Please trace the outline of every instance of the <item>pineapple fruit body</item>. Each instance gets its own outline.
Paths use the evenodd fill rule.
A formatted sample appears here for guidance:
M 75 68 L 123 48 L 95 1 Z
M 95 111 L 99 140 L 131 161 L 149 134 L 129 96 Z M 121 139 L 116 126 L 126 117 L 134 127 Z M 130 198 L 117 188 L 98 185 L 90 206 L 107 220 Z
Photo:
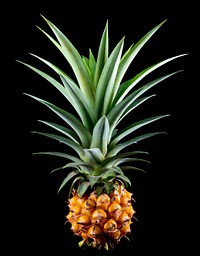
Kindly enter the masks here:
M 132 193 L 128 192 L 123 185 L 117 185 L 110 194 L 103 193 L 98 196 L 95 191 L 94 191 L 87 195 L 85 194 L 82 198 L 78 195 L 76 190 L 73 191 L 73 195 L 67 202 L 69 208 L 69 212 L 66 216 L 67 221 L 65 222 L 71 224 L 71 229 L 75 235 L 82 237 L 82 241 L 79 242 L 79 246 L 88 245 L 99 248 L 103 247 L 106 249 L 114 248 L 114 245 L 120 241 L 122 237 L 126 237 L 131 231 L 131 226 L 133 217 L 136 219 L 134 215 L 135 211 L 133 207 L 133 200 Z

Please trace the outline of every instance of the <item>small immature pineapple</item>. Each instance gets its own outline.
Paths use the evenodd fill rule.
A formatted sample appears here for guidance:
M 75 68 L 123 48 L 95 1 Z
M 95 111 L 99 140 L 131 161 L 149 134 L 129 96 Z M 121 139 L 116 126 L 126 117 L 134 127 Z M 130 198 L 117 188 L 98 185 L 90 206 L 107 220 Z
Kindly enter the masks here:
M 134 170 L 145 171 L 134 164 L 138 162 L 149 162 L 142 157 L 148 152 L 133 150 L 134 144 L 155 135 L 161 134 L 164 132 L 154 132 L 138 135 L 138 129 L 169 115 L 159 115 L 145 118 L 130 124 L 124 122 L 126 115 L 133 115 L 135 109 L 155 95 L 145 96 L 146 92 L 166 79 L 180 71 L 176 71 L 162 76 L 137 87 L 138 83 L 149 74 L 160 67 L 186 54 L 174 56 L 147 67 L 130 79 L 125 81 L 124 77 L 128 68 L 137 54 L 145 44 L 166 21 L 161 22 L 147 33 L 136 43 L 132 45 L 123 53 L 124 39 L 123 37 L 109 54 L 108 21 L 101 36 L 97 59 L 89 49 L 89 57 L 81 56 L 77 50 L 65 35 L 51 22 L 42 16 L 52 31 L 56 39 L 52 37 L 42 29 L 40 29 L 62 54 L 74 72 L 75 78 L 69 77 L 64 71 L 48 61 L 38 56 L 31 54 L 49 67 L 58 75 L 58 80 L 40 70 L 24 62 L 20 62 L 34 71 L 45 79 L 66 98 L 66 110 L 42 99 L 29 94 L 25 94 L 46 106 L 64 121 L 64 125 L 46 121 L 40 121 L 55 131 L 55 133 L 33 132 L 63 143 L 66 147 L 66 152 L 39 152 L 34 154 L 44 154 L 61 157 L 66 160 L 66 164 L 51 172 L 65 169 L 70 171 L 62 182 L 58 192 L 67 184 L 72 181 L 67 201 L 69 211 L 66 215 L 66 223 L 70 223 L 72 232 L 80 238 L 79 246 L 91 246 L 95 248 L 103 248 L 107 249 L 114 248 L 117 243 L 121 242 L 123 237 L 127 238 L 131 231 L 131 224 L 136 220 L 132 194 L 128 189 L 132 182 L 124 172 L 128 170 Z M 75 114 L 70 112 L 67 106 L 71 104 Z M 68 152 L 69 147 L 73 153 Z
M 122 237 L 126 237 L 131 231 L 130 225 L 132 224 L 132 218 L 134 217 L 135 211 L 132 204 L 132 194 L 125 189 L 124 185 L 118 184 L 109 195 L 105 193 L 98 195 L 94 191 L 87 195 L 80 197 L 75 189 L 73 192 L 73 196 L 68 200 L 69 212 L 66 216 L 67 222 L 71 223 L 71 229 L 74 233 L 74 234 L 82 237 L 82 241 L 78 244 L 81 246 L 84 244 L 99 248 L 103 247 L 107 249 L 109 248 L 113 248 L 115 244 L 119 242 Z

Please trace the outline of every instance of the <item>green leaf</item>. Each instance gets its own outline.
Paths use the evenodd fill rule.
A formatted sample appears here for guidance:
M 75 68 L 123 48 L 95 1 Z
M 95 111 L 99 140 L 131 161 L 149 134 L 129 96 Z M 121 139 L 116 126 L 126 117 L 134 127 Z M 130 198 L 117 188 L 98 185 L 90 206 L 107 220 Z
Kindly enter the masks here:
M 89 174 L 91 174 L 93 170 L 97 167 L 95 163 L 89 162 L 80 161 L 76 162 L 72 162 L 65 165 L 64 168 L 68 168 L 73 167 L 78 169 L 80 173 Z
M 99 148 L 103 155 L 105 156 L 107 152 L 107 148 L 110 140 L 110 128 L 108 120 L 104 115 L 103 117 L 99 119 L 95 126 L 93 130 L 92 139 L 90 148 Z
M 75 132 L 65 127 L 54 123 L 41 120 L 38 120 L 38 121 L 47 125 L 53 128 L 61 133 L 65 135 L 75 142 L 79 144 L 81 143 L 80 139 L 79 138 Z
M 119 160 L 114 163 L 113 166 L 118 166 L 122 163 L 129 162 L 135 162 L 135 161 L 150 163 L 148 160 L 140 158 L 123 158 Z
M 187 55 L 185 54 L 181 54 L 164 60 L 153 65 L 147 68 L 139 73 L 133 78 L 130 81 L 129 79 L 129 83 L 124 83 L 124 84 L 120 86 L 119 91 L 118 91 L 114 100 L 113 105 L 115 105 L 122 101 L 124 98 L 135 85 L 139 83 L 139 81 L 140 81 L 149 74 L 153 71 L 165 64 L 180 57 Z
M 115 128 L 122 119 L 129 113 L 138 106 L 155 95 L 151 95 L 144 98 L 138 99 L 138 98 L 150 89 L 154 87 L 154 86 L 180 71 L 176 71 L 176 72 L 171 73 L 158 78 L 146 84 L 134 91 L 120 102 L 116 105 L 113 106 L 113 107 L 108 114 L 107 117 L 109 121 L 111 129 L 110 130 L 111 134 Z M 131 84 L 130 80 L 127 84 Z
M 111 157 L 108 157 L 108 155 L 102 164 L 101 167 L 109 168 L 113 167 L 113 166 L 117 160 L 118 161 L 119 161 L 124 158 L 130 156 L 140 154 L 148 154 L 148 152 L 142 151 L 130 151 L 132 152 L 128 152 L 120 153 Z
M 102 180 L 106 180 L 112 178 L 110 177 L 115 178 L 116 176 L 116 174 L 120 174 L 123 175 L 123 173 L 121 169 L 117 166 L 113 166 L 110 168 L 103 168 L 101 171 L 102 174 L 101 175 Z
M 81 197 L 82 197 L 89 187 L 90 186 L 90 182 L 86 181 L 81 181 L 79 184 L 77 191 L 78 195 Z
M 113 186 L 113 182 L 105 182 L 104 185 L 105 191 L 108 195 L 112 192 Z
M 96 117 L 94 116 L 94 112 L 92 108 L 90 106 L 87 100 L 81 90 L 77 87 L 72 84 L 72 83 L 66 76 L 60 75 L 62 81 L 66 89 L 71 96 L 71 103 L 81 118 L 83 125 L 90 131 L 96 121 Z
M 89 51 L 89 58 L 88 58 L 84 56 L 83 57 L 83 61 L 84 61 L 89 73 L 90 73 L 91 78 L 93 82 L 93 91 L 95 91 L 94 81 L 94 77 L 96 68 L 96 61 L 92 52 L 90 48 Z
M 85 162 L 90 161 L 96 163 L 101 163 L 105 158 L 103 154 L 102 153 L 99 148 L 92 148 L 88 149 L 84 149 L 84 151 L 85 155 L 83 159 L 85 160 L 83 161 L 87 161 Z
M 40 132 L 34 131 L 31 132 L 34 133 L 42 135 L 56 140 L 70 147 L 77 152 L 77 153 L 82 160 L 85 156 L 84 152 L 83 147 L 73 141 L 70 140 L 65 138 L 65 137 L 60 136 L 53 134 Z
M 143 169 L 133 166 L 121 166 L 121 169 L 125 171 L 127 170 L 131 170 L 138 171 L 145 173 L 146 171 Z
M 151 137 L 156 135 L 163 134 L 167 134 L 164 132 L 154 132 L 152 133 L 144 134 L 133 138 L 117 145 L 116 144 L 114 148 L 108 150 L 108 152 L 107 157 L 111 157 L 116 155 L 116 154 L 125 148 L 131 145 L 140 141 Z
M 101 39 L 98 52 L 96 65 L 94 77 L 94 87 L 96 88 L 100 78 L 101 74 L 106 62 L 107 62 L 108 56 L 109 45 L 108 44 L 109 40 L 108 31 L 108 22 L 107 20 Z
M 73 179 L 78 175 L 79 175 L 79 172 L 76 170 L 72 171 L 71 171 L 63 181 L 60 186 L 57 193 L 61 192 L 60 191 L 71 179 L 75 180 L 77 179 Z
M 36 100 L 45 105 L 55 113 L 61 118 L 69 125 L 70 125 L 77 134 L 81 141 L 83 147 L 89 147 L 91 138 L 91 135 L 87 129 L 83 125 L 75 116 L 64 110 L 60 108 L 59 108 L 53 104 L 44 100 L 29 94 L 24 93 L 26 94 L 25 95 L 29 96 Z
M 118 175 L 117 174 L 116 179 L 119 179 L 125 182 L 127 182 L 131 187 L 131 182 L 129 178 L 127 176 L 123 175 Z
M 90 102 L 92 107 L 94 103 L 93 101 L 94 97 L 93 91 L 92 90 L 93 86 L 92 85 L 92 81 L 89 73 L 81 56 L 77 50 L 64 34 L 51 22 L 43 16 L 41 15 L 47 23 L 53 32 L 57 39 L 59 43 L 59 44 L 49 35 L 41 29 L 38 27 L 51 41 L 61 52 L 63 54 L 70 65 L 77 79 L 79 85 L 81 89 Z
M 89 180 L 91 188 L 93 188 L 94 185 L 98 182 L 101 177 L 102 176 L 97 176 L 91 175 L 90 177 L 89 175 Z
M 119 141 L 123 139 L 130 134 L 135 131 L 143 127 L 144 126 L 161 119 L 162 118 L 170 116 L 167 114 L 165 115 L 159 115 L 147 118 L 134 123 L 126 127 L 120 131 L 117 135 L 111 142 L 109 146 L 111 147 L 109 148 L 113 148 Z
M 35 155 L 40 155 L 38 154 L 49 155 L 56 156 L 71 160 L 74 162 L 79 162 L 81 161 L 80 158 L 78 158 L 74 156 L 64 153 L 60 152 L 53 152 L 47 151 L 49 152 L 36 152 L 32 154 Z
M 95 107 L 95 111 L 96 115 L 98 118 L 106 114 L 111 103 L 112 103 L 112 99 L 113 87 L 116 77 L 118 67 L 123 47 L 124 39 L 122 39 L 117 45 L 112 52 L 107 61 L 103 69 L 97 85 L 96 94 Z
M 137 97 L 131 99 L 128 104 L 123 110 L 118 107 L 118 105 L 123 102 L 120 102 L 113 110 L 115 111 L 111 111 L 109 116 L 109 114 L 108 113 L 108 118 L 111 124 L 110 127 L 111 127 L 110 130 L 111 135 L 110 136 L 112 139 L 116 137 L 118 135 L 119 131 L 116 129 L 117 126 L 123 119 L 128 113 L 132 111 L 143 103 L 150 99 L 151 98 L 155 96 L 156 95 L 151 95 L 149 96 L 137 99 Z M 119 109 L 118 113 L 116 110 L 118 110 Z M 118 131 L 116 132 L 115 132 L 116 130 Z M 128 96 L 127 98 L 129 98 Z
M 141 49 L 146 43 L 154 34 L 167 20 L 165 20 L 163 21 L 154 27 L 147 33 L 135 44 L 130 47 L 127 52 L 123 55 L 120 63 L 119 68 L 116 79 L 115 85 L 115 89 L 114 96 L 115 96 L 117 92 L 121 82 L 128 68 L 132 62 L 133 60 Z
M 32 70 L 41 76 L 54 86 L 71 104 L 71 100 L 70 93 L 69 94 L 61 83 L 60 83 L 55 79 L 49 75 L 42 71 L 24 62 L 20 61 L 17 61 L 20 63 L 24 65 Z M 32 56 L 36 57 L 42 61 L 55 70 L 57 70 L 57 72 L 62 73 L 62 71 L 60 70 L 55 66 L 49 62 L 37 56 L 32 54 Z
M 25 65 L 40 75 L 52 84 L 61 92 L 76 111 L 80 117 L 83 123 L 84 124 L 88 127 L 90 127 L 90 124 L 88 124 L 88 119 L 93 119 L 93 123 L 94 121 L 94 114 L 90 105 L 90 103 L 87 98 L 84 94 L 79 88 L 77 84 L 68 76 L 60 69 L 56 66 L 48 61 L 36 55 L 32 54 L 30 54 L 40 60 L 54 70 L 60 77 L 63 83 L 63 85 L 62 85 L 56 80 L 50 76 L 40 70 L 37 69 L 32 66 L 22 62 L 21 63 Z M 88 112 L 89 116 L 85 114 Z
M 104 185 L 98 185 L 96 188 L 96 193 L 98 196 L 101 195 L 104 189 Z
M 106 183 L 111 177 L 112 179 L 116 176 L 115 172 L 116 171 L 111 168 L 107 169 L 103 168 L 102 170 L 101 168 L 101 181 L 105 181 Z
M 91 77 L 93 82 L 93 87 L 94 85 L 93 91 L 95 91 L 94 80 L 95 73 L 96 67 L 96 61 L 92 52 L 90 48 L 89 51 L 89 60 L 88 64 Z

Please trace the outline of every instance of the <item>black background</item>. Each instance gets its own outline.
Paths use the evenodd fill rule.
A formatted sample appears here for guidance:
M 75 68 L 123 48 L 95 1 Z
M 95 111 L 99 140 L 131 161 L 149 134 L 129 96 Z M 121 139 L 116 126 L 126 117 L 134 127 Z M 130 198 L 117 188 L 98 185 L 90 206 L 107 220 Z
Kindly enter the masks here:
M 3 153 L 2 162 L 2 199 L 3 205 L 2 210 L 4 214 L 2 218 L 3 235 L 5 239 L 6 251 L 4 255 L 13 254 L 27 255 L 34 254 L 63 256 L 64 255 L 122 255 L 144 255 L 148 254 L 159 255 L 174 253 L 178 255 L 185 252 L 192 256 L 196 243 L 195 227 L 197 229 L 196 206 L 198 202 L 196 198 L 198 185 L 197 178 L 198 167 L 195 163 L 195 149 L 198 145 L 195 135 L 198 117 L 196 99 L 198 86 L 194 79 L 194 47 L 198 30 L 197 15 L 197 7 L 191 3 L 179 2 L 138 3 L 131 1 L 116 2 L 112 4 L 101 2 L 84 2 L 55 1 L 51 3 L 42 1 L 37 2 L 26 3 L 18 2 L 14 4 L 5 4 L 1 10 L 2 14 L 1 29 L 1 52 L 3 59 L 1 66 L 1 107 L 2 149 Z M 54 89 L 40 77 L 20 64 L 16 60 L 24 61 L 42 68 L 41 63 L 32 58 L 28 53 L 34 53 L 64 68 L 70 76 L 72 71 L 59 52 L 45 36 L 37 29 L 36 25 L 51 33 L 40 13 L 55 24 L 70 40 L 82 55 L 88 56 L 88 51 L 90 47 L 96 57 L 101 35 L 107 19 L 109 20 L 110 52 L 125 34 L 125 49 L 138 40 L 147 32 L 156 25 L 166 19 L 168 20 L 147 43 L 138 55 L 127 73 L 127 78 L 131 78 L 135 73 L 160 60 L 183 53 L 189 53 L 189 55 L 178 59 L 162 68 L 155 74 L 162 75 L 175 70 L 184 69 L 182 73 L 176 75 L 154 89 L 157 96 L 143 109 L 136 116 L 152 114 L 170 114 L 170 117 L 149 127 L 154 131 L 161 130 L 167 131 L 168 135 L 156 137 L 140 144 L 142 150 L 147 150 L 151 153 L 148 157 L 151 162 L 146 174 L 137 174 L 127 173 L 134 183 L 130 190 L 134 193 L 136 201 L 135 205 L 138 222 L 133 222 L 130 242 L 124 238 L 115 250 L 109 252 L 105 251 L 84 251 L 78 248 L 79 237 L 74 237 L 68 225 L 64 226 L 66 207 L 67 191 L 57 195 L 57 190 L 62 180 L 62 174 L 50 175 L 51 170 L 63 164 L 60 159 L 56 159 L 44 156 L 32 156 L 33 152 L 58 148 L 57 144 L 44 138 L 30 133 L 33 130 L 43 130 L 43 126 L 36 121 L 40 119 L 53 121 L 54 116 L 44 107 L 22 93 L 26 92 L 51 101 L 62 106 L 70 107 Z

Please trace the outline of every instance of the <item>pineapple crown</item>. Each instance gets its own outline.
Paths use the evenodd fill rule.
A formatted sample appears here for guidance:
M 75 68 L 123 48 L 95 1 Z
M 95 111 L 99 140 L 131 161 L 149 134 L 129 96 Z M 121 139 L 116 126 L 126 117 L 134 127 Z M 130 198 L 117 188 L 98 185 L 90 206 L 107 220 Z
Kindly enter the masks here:
M 30 55 L 38 59 L 49 67 L 60 77 L 58 81 L 48 74 L 24 62 L 20 62 L 44 78 L 60 92 L 72 106 L 78 115 L 75 115 L 45 100 L 26 93 L 24 93 L 47 107 L 65 122 L 65 126 L 51 122 L 39 120 L 42 123 L 54 129 L 58 133 L 46 133 L 34 131 L 33 132 L 61 142 L 73 150 L 73 154 L 69 154 L 60 152 L 38 152 L 33 154 L 46 154 L 61 157 L 68 160 L 67 164 L 52 171 L 52 172 L 65 169 L 70 170 L 58 189 L 58 193 L 69 181 L 72 181 L 70 192 L 77 184 L 77 192 L 81 196 L 89 189 L 95 189 L 99 194 L 104 190 L 109 194 L 117 182 L 123 183 L 126 186 L 131 185 L 130 179 L 123 173 L 124 169 L 145 171 L 132 165 L 128 167 L 127 162 L 148 161 L 136 155 L 149 153 L 142 151 L 124 151 L 124 149 L 140 141 L 165 132 L 153 132 L 144 134 L 137 136 L 133 136 L 134 132 L 147 125 L 169 115 L 160 115 L 149 117 L 128 125 L 123 125 L 123 129 L 118 129 L 119 123 L 123 121 L 126 116 L 143 103 L 156 94 L 145 96 L 144 94 L 154 86 L 182 70 L 179 70 L 169 74 L 162 76 L 139 87 L 135 88 L 138 83 L 149 74 L 160 67 L 186 54 L 177 55 L 163 60 L 143 70 L 129 80 L 124 81 L 124 77 L 128 68 L 138 53 L 145 44 L 152 36 L 163 24 L 166 20 L 157 25 L 147 33 L 136 43 L 131 45 L 125 53 L 123 54 L 124 36 L 109 54 L 108 20 L 106 23 L 100 42 L 96 60 L 91 50 L 89 48 L 89 57 L 81 56 L 75 47 L 63 33 L 51 22 L 43 16 L 42 16 L 51 29 L 55 36 L 56 40 L 43 30 L 38 27 L 58 49 L 63 55 L 71 67 L 75 75 L 76 81 L 71 78 L 62 70 L 50 62 L 34 54 Z

